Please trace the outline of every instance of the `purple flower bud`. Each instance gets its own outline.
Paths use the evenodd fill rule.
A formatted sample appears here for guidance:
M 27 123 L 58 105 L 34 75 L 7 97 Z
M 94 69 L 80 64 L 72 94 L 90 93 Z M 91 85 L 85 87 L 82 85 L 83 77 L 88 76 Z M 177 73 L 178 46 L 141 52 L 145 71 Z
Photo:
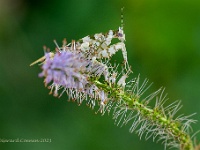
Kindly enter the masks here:
M 81 54 L 74 53 L 67 51 L 61 51 L 63 52 L 58 52 L 53 56 L 55 57 L 51 58 L 49 53 L 46 53 L 45 56 L 46 59 L 43 65 L 42 66 L 43 71 L 39 74 L 39 77 L 45 77 L 45 81 L 44 79 L 46 85 L 52 82 L 54 86 L 57 86 L 65 88 L 70 88 L 77 89 L 81 88 L 81 90 L 83 89 L 86 84 L 88 84 L 87 77 L 88 77 L 86 73 L 87 72 L 88 60 L 84 59 L 81 55 Z M 56 87 L 54 93 L 57 93 L 58 88 Z

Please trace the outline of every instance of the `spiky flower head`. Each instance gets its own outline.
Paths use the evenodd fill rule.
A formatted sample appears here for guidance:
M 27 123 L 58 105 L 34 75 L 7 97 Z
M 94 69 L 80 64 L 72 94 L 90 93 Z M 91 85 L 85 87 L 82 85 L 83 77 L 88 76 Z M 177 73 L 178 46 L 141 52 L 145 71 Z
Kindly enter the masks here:
M 74 53 L 67 51 L 61 51 L 63 52 L 59 52 L 55 53 L 54 57 L 50 57 L 50 53 L 46 53 L 45 56 L 45 61 L 43 65 L 42 66 L 42 72 L 38 75 L 41 77 L 45 77 L 45 85 L 47 85 L 52 82 L 51 89 L 54 89 L 54 96 L 58 96 L 58 91 L 60 88 L 69 89 L 74 89 L 83 90 L 86 85 L 87 83 L 88 85 L 87 77 L 88 79 L 88 74 L 86 74 L 87 68 L 89 61 L 85 60 L 79 53 Z

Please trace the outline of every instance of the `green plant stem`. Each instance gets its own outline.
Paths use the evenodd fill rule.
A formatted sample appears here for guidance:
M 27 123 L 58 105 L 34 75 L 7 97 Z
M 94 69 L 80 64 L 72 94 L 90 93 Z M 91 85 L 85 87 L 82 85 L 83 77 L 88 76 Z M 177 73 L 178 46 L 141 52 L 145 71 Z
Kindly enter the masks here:
M 97 87 L 105 91 L 109 92 L 114 96 L 119 99 L 123 99 L 129 108 L 130 109 L 138 111 L 142 116 L 143 117 L 159 127 L 160 128 L 164 129 L 165 133 L 166 133 L 174 138 L 173 139 L 180 143 L 180 149 L 183 150 L 194 150 L 193 142 L 192 141 L 189 135 L 181 130 L 181 126 L 180 126 L 172 119 L 163 114 L 155 108 L 153 109 L 149 108 L 145 105 L 140 102 L 139 99 L 140 98 L 131 98 L 127 93 L 122 90 L 117 89 L 119 88 L 114 88 L 105 83 L 101 83 L 100 81 L 96 80 L 93 81 Z

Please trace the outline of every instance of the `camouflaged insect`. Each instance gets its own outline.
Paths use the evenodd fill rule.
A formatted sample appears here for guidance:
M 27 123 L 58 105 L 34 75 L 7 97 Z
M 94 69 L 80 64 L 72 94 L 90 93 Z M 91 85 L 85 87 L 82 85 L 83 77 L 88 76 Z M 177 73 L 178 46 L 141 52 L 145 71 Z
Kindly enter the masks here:
M 113 56 L 116 52 L 120 50 L 122 51 L 125 67 L 125 68 L 127 71 L 129 66 L 128 64 L 126 48 L 124 43 L 125 39 L 125 34 L 122 27 L 119 27 L 119 29 L 117 31 L 109 30 L 109 32 L 105 34 L 101 33 L 94 34 L 93 36 L 86 36 L 76 42 L 73 39 L 71 43 L 67 44 L 65 39 L 63 42 L 63 46 L 61 47 L 60 48 L 56 42 L 57 41 L 54 41 L 59 51 L 72 51 L 72 52 L 76 51 L 76 52 L 84 54 L 86 58 L 91 60 L 96 61 L 94 60 L 108 59 Z M 119 42 L 114 44 L 111 44 L 112 40 L 116 38 L 119 39 Z
M 99 61 L 103 59 L 108 59 L 112 57 L 117 51 L 121 50 L 122 52 L 125 67 L 124 67 L 126 71 L 129 71 L 130 70 L 127 58 L 127 53 L 126 48 L 124 43 L 125 41 L 125 34 L 123 30 L 123 14 L 121 14 L 121 28 L 120 26 L 118 30 L 110 30 L 106 33 L 105 34 L 101 33 L 97 33 L 92 36 L 86 36 L 81 39 L 80 39 L 75 42 L 75 40 L 72 40 L 72 42 L 67 44 L 67 43 L 66 39 L 63 40 L 63 44 L 62 47 L 59 47 L 56 41 L 54 39 L 54 42 L 56 46 L 56 50 L 60 52 L 65 51 L 70 51 L 74 53 L 75 52 L 84 54 L 85 57 L 93 61 Z M 41 58 L 37 60 L 30 65 L 31 66 L 37 63 L 42 62 L 45 60 L 45 57 L 41 57 Z M 111 43 L 113 39 L 117 39 L 120 41 L 112 45 Z M 50 52 L 50 54 L 53 58 L 54 55 L 54 52 Z

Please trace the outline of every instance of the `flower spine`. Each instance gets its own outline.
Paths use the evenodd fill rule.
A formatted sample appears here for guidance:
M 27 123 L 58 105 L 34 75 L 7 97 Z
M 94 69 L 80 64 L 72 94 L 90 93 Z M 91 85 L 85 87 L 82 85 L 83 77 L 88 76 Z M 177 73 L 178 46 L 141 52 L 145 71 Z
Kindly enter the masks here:
M 145 97 L 143 95 L 150 86 L 147 79 L 141 84 L 139 76 L 129 81 L 126 80 L 132 72 L 128 63 L 126 48 L 124 43 L 125 39 L 125 35 L 123 29 L 123 20 L 122 25 L 117 31 L 111 30 L 104 34 L 102 33 L 95 34 L 94 36 L 86 36 L 76 42 L 72 41 L 71 43 L 67 44 L 66 40 L 63 41 L 63 46 L 59 47 L 55 40 L 56 50 L 52 52 L 45 52 L 45 55 L 31 64 L 32 65 L 41 62 L 42 66 L 42 71 L 39 75 L 39 77 L 44 77 L 44 84 L 50 89 L 50 93 L 57 97 L 62 96 L 65 92 L 68 96 L 68 98 L 80 104 L 84 101 L 93 109 L 97 106 L 99 106 L 98 110 L 102 115 L 106 112 L 110 113 L 113 109 L 113 119 L 115 119 L 115 123 L 122 126 L 131 123 L 130 132 L 135 131 L 141 138 L 142 136 L 146 139 L 153 138 L 153 140 L 162 141 L 165 147 L 175 147 L 184 150 L 194 150 L 194 145 L 190 135 L 192 131 L 191 124 L 197 121 L 189 118 L 194 114 L 187 116 L 182 115 L 176 116 L 177 111 L 182 107 L 179 101 L 177 101 L 167 106 L 164 105 L 167 99 L 163 87 Z M 121 49 L 124 62 L 121 73 L 118 73 L 118 65 L 113 65 L 110 61 L 113 55 Z M 116 38 L 120 41 L 111 45 L 111 41 Z M 148 104 L 154 100 L 155 106 L 151 108 Z

